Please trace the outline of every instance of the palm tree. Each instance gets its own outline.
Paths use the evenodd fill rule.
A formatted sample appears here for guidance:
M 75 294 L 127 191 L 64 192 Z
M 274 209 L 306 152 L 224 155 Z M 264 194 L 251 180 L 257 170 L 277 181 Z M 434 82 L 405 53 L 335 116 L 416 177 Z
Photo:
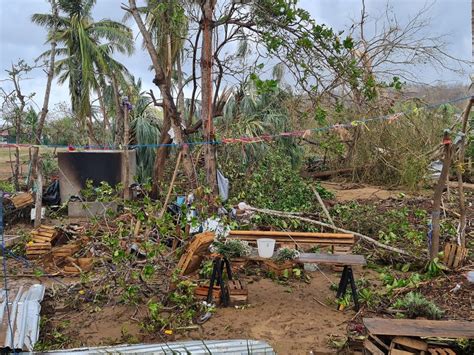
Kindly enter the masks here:
M 55 17 L 49 14 L 33 14 L 32 21 L 40 25 L 49 27 L 57 23 L 57 32 L 49 34 L 49 41 L 56 41 L 60 47 L 56 48 L 56 54 L 61 57 L 56 63 L 55 71 L 58 76 L 59 83 L 69 82 L 69 88 L 73 112 L 82 123 L 87 125 L 90 140 L 94 139 L 92 127 L 91 94 L 99 89 L 98 75 L 104 75 L 109 76 L 113 73 L 121 73 L 126 72 L 126 68 L 112 57 L 115 52 L 131 55 L 133 51 L 133 35 L 130 28 L 120 23 L 106 19 L 95 22 L 91 15 L 92 9 L 97 0 L 58 0 L 59 17 Z M 50 54 L 48 50 L 42 56 L 47 56 Z

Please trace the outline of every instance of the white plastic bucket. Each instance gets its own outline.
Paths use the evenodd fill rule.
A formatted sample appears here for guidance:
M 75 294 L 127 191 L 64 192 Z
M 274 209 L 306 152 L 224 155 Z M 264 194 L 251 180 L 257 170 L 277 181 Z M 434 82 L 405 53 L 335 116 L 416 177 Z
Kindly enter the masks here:
M 257 239 L 258 253 L 260 257 L 265 258 L 271 258 L 273 255 L 274 250 L 275 246 L 275 239 L 261 238 Z

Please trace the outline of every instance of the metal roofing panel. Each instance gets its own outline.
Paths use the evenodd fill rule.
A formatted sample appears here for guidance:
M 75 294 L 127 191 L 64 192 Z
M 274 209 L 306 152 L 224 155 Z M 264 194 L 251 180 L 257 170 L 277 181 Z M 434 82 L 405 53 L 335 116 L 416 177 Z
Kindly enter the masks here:
M 235 340 L 209 340 L 189 341 L 154 344 L 121 345 L 104 347 L 96 347 L 72 349 L 51 351 L 44 353 L 51 354 L 68 354 L 81 355 L 104 354 L 151 354 L 155 355 L 182 354 L 204 355 L 213 354 L 231 354 L 235 355 L 246 354 L 267 354 L 271 355 L 276 354 L 269 344 L 263 341 L 240 339 Z
M 32 351 L 39 337 L 39 323 L 41 306 L 40 304 L 44 296 L 45 288 L 42 284 L 35 284 L 28 287 L 20 286 L 18 290 L 8 290 L 2 289 L 0 295 L 0 348 L 19 349 Z M 8 294 L 8 300 L 5 298 Z

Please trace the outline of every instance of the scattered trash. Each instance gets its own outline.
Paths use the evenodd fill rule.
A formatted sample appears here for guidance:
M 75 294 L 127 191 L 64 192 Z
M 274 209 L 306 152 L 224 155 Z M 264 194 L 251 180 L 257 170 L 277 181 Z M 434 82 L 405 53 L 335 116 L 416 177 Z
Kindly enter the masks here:
M 468 271 L 466 275 L 467 279 L 469 283 L 474 283 L 474 271 Z
M 450 292 L 455 293 L 461 289 L 461 284 L 456 284 L 456 285 L 452 290 L 451 288 Z

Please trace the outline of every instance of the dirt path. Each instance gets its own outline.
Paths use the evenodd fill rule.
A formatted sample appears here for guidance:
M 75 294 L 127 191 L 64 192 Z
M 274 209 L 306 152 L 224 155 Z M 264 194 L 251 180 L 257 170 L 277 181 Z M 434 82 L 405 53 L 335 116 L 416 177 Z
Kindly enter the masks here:
M 380 187 L 372 186 L 366 186 L 361 184 L 345 183 L 323 182 L 321 185 L 335 194 L 335 199 L 339 202 L 345 202 L 359 200 L 370 200 L 374 199 L 385 200 L 391 198 L 397 198 L 401 193 L 406 194 L 406 192 L 399 190 L 388 190 L 384 188 Z

